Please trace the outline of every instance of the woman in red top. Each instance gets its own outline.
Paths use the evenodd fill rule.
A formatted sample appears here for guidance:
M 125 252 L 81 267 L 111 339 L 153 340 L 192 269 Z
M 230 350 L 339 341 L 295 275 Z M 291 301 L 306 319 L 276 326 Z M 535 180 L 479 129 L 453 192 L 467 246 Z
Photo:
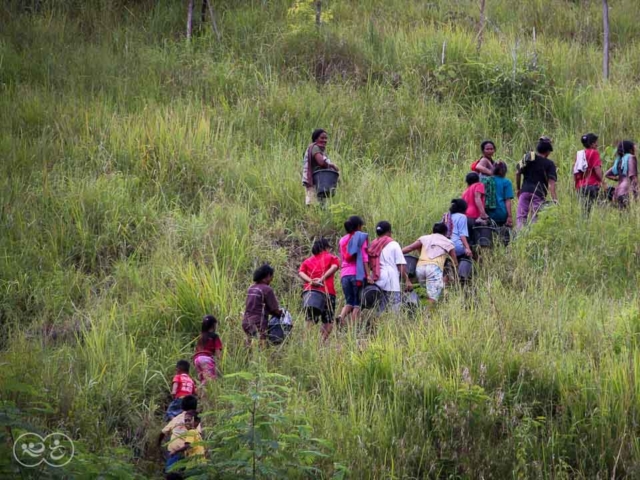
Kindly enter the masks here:
M 298 273 L 300 278 L 304 281 L 304 291 L 314 290 L 322 292 L 327 296 L 327 307 L 320 318 L 322 322 L 322 336 L 323 340 L 327 339 L 331 332 L 333 327 L 333 319 L 336 303 L 336 293 L 334 283 L 334 276 L 339 267 L 339 259 L 329 252 L 330 244 L 326 239 L 322 238 L 315 241 L 312 248 L 312 257 L 307 258 L 301 265 Z M 316 323 L 320 320 L 318 317 L 309 314 L 307 318 L 310 326 L 312 321 Z
M 467 217 L 469 237 L 473 245 L 475 244 L 474 227 L 478 224 L 485 224 L 489 217 L 485 209 L 485 187 L 480 181 L 479 174 L 472 172 L 466 175 L 467 188 L 462 195 L 462 199 L 467 203 L 467 209 L 465 213 Z
M 220 338 L 216 332 L 217 320 L 213 315 L 207 315 L 203 317 L 201 329 L 201 334 L 197 342 L 193 360 L 202 386 L 210 379 L 215 379 L 217 376 L 217 370 L 216 363 L 223 347 Z
M 588 133 L 581 137 L 581 142 L 585 148 L 584 151 L 584 157 L 585 165 L 577 171 L 574 165 L 574 177 L 576 190 L 582 198 L 584 207 L 588 215 L 594 203 L 598 197 L 603 178 L 602 164 L 598 149 L 598 136 L 592 133 Z

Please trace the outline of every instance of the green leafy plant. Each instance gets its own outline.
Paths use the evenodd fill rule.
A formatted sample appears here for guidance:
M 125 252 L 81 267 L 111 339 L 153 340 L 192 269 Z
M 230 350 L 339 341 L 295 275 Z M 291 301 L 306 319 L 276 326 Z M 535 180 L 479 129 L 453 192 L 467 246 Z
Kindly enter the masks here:
M 327 441 L 313 436 L 313 429 L 304 414 L 291 405 L 295 390 L 289 377 L 275 373 L 262 373 L 240 372 L 225 376 L 225 383 L 238 380 L 240 386 L 219 397 L 226 407 L 206 413 L 216 426 L 212 430 L 212 437 L 205 442 L 210 452 L 210 461 L 208 467 L 199 467 L 203 471 L 215 472 L 217 478 L 249 479 L 264 478 L 288 478 L 309 475 L 322 476 L 321 462 L 327 463 L 332 447 Z M 336 468 L 339 477 L 344 468 Z

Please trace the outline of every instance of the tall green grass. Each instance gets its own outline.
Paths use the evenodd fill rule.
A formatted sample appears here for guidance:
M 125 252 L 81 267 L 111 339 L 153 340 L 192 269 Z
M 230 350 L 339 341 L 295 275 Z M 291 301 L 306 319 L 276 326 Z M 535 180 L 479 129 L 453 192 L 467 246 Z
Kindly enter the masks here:
M 611 83 L 600 80 L 600 3 L 545 0 L 487 2 L 489 19 L 483 47 L 476 52 L 477 7 L 471 2 L 358 1 L 332 0 L 323 5 L 333 16 L 319 31 L 287 15 L 293 1 L 215 1 L 224 38 L 219 43 L 205 27 L 187 44 L 183 38 L 184 10 L 177 2 L 104 2 L 12 2 L 0 8 L 0 194 L 2 209 L 0 288 L 2 421 L 18 429 L 63 430 L 75 438 L 82 454 L 68 474 L 88 477 L 106 457 L 111 459 L 112 476 L 157 476 L 161 470 L 154 449 L 175 360 L 190 357 L 202 314 L 216 314 L 225 348 L 220 368 L 228 373 L 251 369 L 283 373 L 293 379 L 296 395 L 289 405 L 333 445 L 331 457 L 318 462 L 328 477 L 339 462 L 356 478 L 631 478 L 640 475 L 638 347 L 640 312 L 638 305 L 640 212 L 636 206 L 624 213 L 598 206 L 586 222 L 573 195 L 571 168 L 582 132 L 597 131 L 603 148 L 638 134 L 638 30 L 634 25 L 635 3 L 627 0 L 612 5 L 613 58 Z M 542 133 L 553 136 L 561 205 L 548 210 L 507 249 L 497 248 L 485 257 L 469 290 L 451 289 L 435 311 L 421 310 L 416 318 L 383 314 L 371 332 L 341 332 L 322 346 L 317 330 L 303 326 L 296 270 L 317 236 L 338 240 L 345 217 L 356 212 L 365 218 L 369 232 L 378 220 L 390 220 L 397 240 L 406 245 L 425 233 L 464 187 L 463 178 L 483 139 L 493 138 L 510 169 Z M 284 348 L 246 353 L 240 321 L 252 270 L 266 260 L 276 267 L 275 290 L 296 316 L 295 334 Z M 325 210 L 305 208 L 300 180 L 302 154 L 313 127 L 330 131 L 329 156 L 342 168 L 341 188 Z M 216 398 L 235 382 L 223 379 L 209 390 L 203 409 L 228 408 Z M 18 475 L 7 449 L 3 473 Z

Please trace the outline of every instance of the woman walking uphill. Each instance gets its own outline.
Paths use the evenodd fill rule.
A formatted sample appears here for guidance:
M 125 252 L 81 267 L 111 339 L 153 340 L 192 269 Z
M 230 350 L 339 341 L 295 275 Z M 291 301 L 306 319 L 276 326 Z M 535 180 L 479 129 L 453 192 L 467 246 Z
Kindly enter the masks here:
M 541 137 L 536 147 L 536 152 L 528 152 L 517 166 L 516 177 L 516 194 L 518 198 L 517 215 L 517 229 L 522 228 L 527 222 L 531 214 L 531 222 L 535 222 L 539 211 L 549 191 L 553 201 L 557 204 L 557 197 L 555 185 L 557 180 L 556 166 L 548 157 L 553 150 L 551 140 L 546 137 Z
M 248 289 L 245 310 L 242 327 L 246 335 L 246 346 L 251 348 L 252 340 L 258 335 L 263 346 L 267 341 L 268 319 L 269 315 L 281 317 L 283 313 L 273 290 L 270 285 L 274 275 L 274 270 L 270 265 L 266 264 L 260 267 L 254 272 L 253 277 L 254 284 Z
M 590 212 L 593 204 L 598 197 L 603 178 L 601 159 L 597 149 L 598 145 L 598 136 L 592 133 L 587 133 L 580 138 L 585 150 L 577 151 L 576 161 L 574 165 L 573 172 L 576 189 L 581 199 L 587 214 Z
M 377 239 L 372 242 L 368 249 L 369 262 L 373 279 L 378 287 L 383 291 L 384 295 L 378 307 L 382 313 L 388 306 L 392 312 L 398 312 L 401 306 L 402 292 L 400 277 L 404 280 L 406 290 L 412 290 L 412 284 L 406 270 L 406 262 L 399 244 L 391 236 L 391 224 L 387 221 L 380 221 L 376 227 Z
M 306 192 L 306 197 L 305 201 L 306 205 L 311 205 L 318 202 L 318 195 L 314 183 L 313 176 L 314 172 L 323 169 L 331 169 L 339 172 L 338 167 L 331 162 L 326 154 L 326 147 L 328 139 L 328 133 L 323 129 L 315 129 L 312 134 L 312 143 L 308 146 L 303 159 L 303 165 L 302 182 Z
M 344 224 L 346 234 L 339 241 L 339 247 L 341 259 L 341 283 L 345 298 L 345 304 L 338 318 L 339 322 L 346 321 L 347 316 L 351 315 L 351 321 L 356 322 L 359 318 L 361 302 L 361 290 L 365 282 L 374 283 L 369 268 L 369 260 L 367 251 L 368 245 L 368 235 L 361 230 L 365 223 L 360 216 L 350 216 Z
M 299 269 L 298 275 L 304 282 L 304 291 L 309 291 L 313 290 L 318 291 L 324 294 L 326 299 L 326 308 L 320 318 L 310 315 L 306 318 L 310 326 L 312 322 L 317 323 L 320 319 L 322 323 L 322 336 L 323 340 L 327 340 L 332 330 L 335 310 L 336 306 L 336 293 L 334 283 L 334 276 L 340 266 L 339 259 L 328 251 L 330 247 L 329 243 L 324 237 L 315 241 L 312 247 L 312 256 L 303 261 Z
M 498 226 L 503 226 L 512 227 L 512 213 L 511 202 L 514 197 L 513 192 L 513 188 L 510 180 L 506 178 L 507 170 L 507 165 L 503 162 L 497 162 L 494 167 L 494 175 L 496 203 L 494 209 L 488 209 L 488 213 L 491 219 L 495 221 Z
M 631 141 L 623 141 L 619 143 L 615 160 L 613 167 L 606 172 L 606 177 L 610 179 L 618 181 L 618 185 L 615 190 L 614 198 L 618 204 L 619 208 L 623 209 L 627 207 L 631 198 L 637 199 L 638 195 L 638 169 L 635 144 Z

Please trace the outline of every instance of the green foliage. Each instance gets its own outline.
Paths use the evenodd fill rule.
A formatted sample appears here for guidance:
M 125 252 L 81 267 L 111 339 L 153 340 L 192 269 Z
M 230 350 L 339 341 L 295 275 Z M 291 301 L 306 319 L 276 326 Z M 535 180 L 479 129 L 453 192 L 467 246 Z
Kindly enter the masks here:
M 210 457 L 207 467 L 196 467 L 196 472 L 188 471 L 190 476 L 200 470 L 204 479 L 207 471 L 219 478 L 289 478 L 321 475 L 323 470 L 319 468 L 320 463 L 329 457 L 331 446 L 327 441 L 313 437 L 313 428 L 302 412 L 291 405 L 295 392 L 291 378 L 275 373 L 264 373 L 238 372 L 225 376 L 225 393 L 219 396 L 219 408 L 204 415 L 217 426 L 212 429 L 211 438 L 204 443 L 208 448 Z M 337 474 L 331 478 L 341 478 L 345 471 L 343 467 L 334 466 Z M 236 387 L 230 384 L 236 380 Z
M 155 448 L 175 361 L 191 357 L 201 315 L 214 312 L 225 348 L 219 366 L 228 376 L 208 388 L 201 404 L 212 465 L 200 475 L 252 476 L 254 457 L 263 477 L 444 478 L 640 478 L 638 307 L 640 211 L 635 205 L 625 213 L 599 203 L 587 221 L 574 195 L 571 169 L 582 133 L 599 133 L 604 168 L 612 166 L 616 142 L 640 131 L 640 71 L 636 0 L 612 1 L 612 80 L 601 83 L 601 1 L 488 0 L 484 44 L 477 51 L 477 1 L 323 0 L 323 25 L 316 29 L 311 1 L 214 0 L 223 39 L 202 28 L 188 44 L 184 41 L 184 4 L 170 0 L 11 1 L 0 7 L 0 246 L 0 392 L 2 426 L 42 432 L 65 431 L 78 441 L 78 459 L 58 474 L 73 478 L 159 476 L 161 467 Z M 391 221 L 395 237 L 403 246 L 424 235 L 464 188 L 463 177 L 485 138 L 493 139 L 513 178 L 514 165 L 542 133 L 553 136 L 560 205 L 544 210 L 537 224 L 522 231 L 508 249 L 496 248 L 483 258 L 470 289 L 449 288 L 439 308 L 419 311 L 414 319 L 386 314 L 374 320 L 370 333 L 338 332 L 327 345 L 318 342 L 316 327 L 303 327 L 297 269 L 310 250 L 312 239 L 324 235 L 336 242 L 346 216 L 361 214 L 370 233 L 378 220 Z M 283 348 L 245 352 L 241 318 L 251 271 L 265 260 L 276 266 L 275 291 L 296 317 L 294 334 Z M 300 183 L 301 156 L 317 126 L 329 130 L 328 154 L 342 172 L 338 192 L 324 207 L 306 208 Z M 4 428 L 0 434 L 0 461 L 11 479 L 18 476 Z

